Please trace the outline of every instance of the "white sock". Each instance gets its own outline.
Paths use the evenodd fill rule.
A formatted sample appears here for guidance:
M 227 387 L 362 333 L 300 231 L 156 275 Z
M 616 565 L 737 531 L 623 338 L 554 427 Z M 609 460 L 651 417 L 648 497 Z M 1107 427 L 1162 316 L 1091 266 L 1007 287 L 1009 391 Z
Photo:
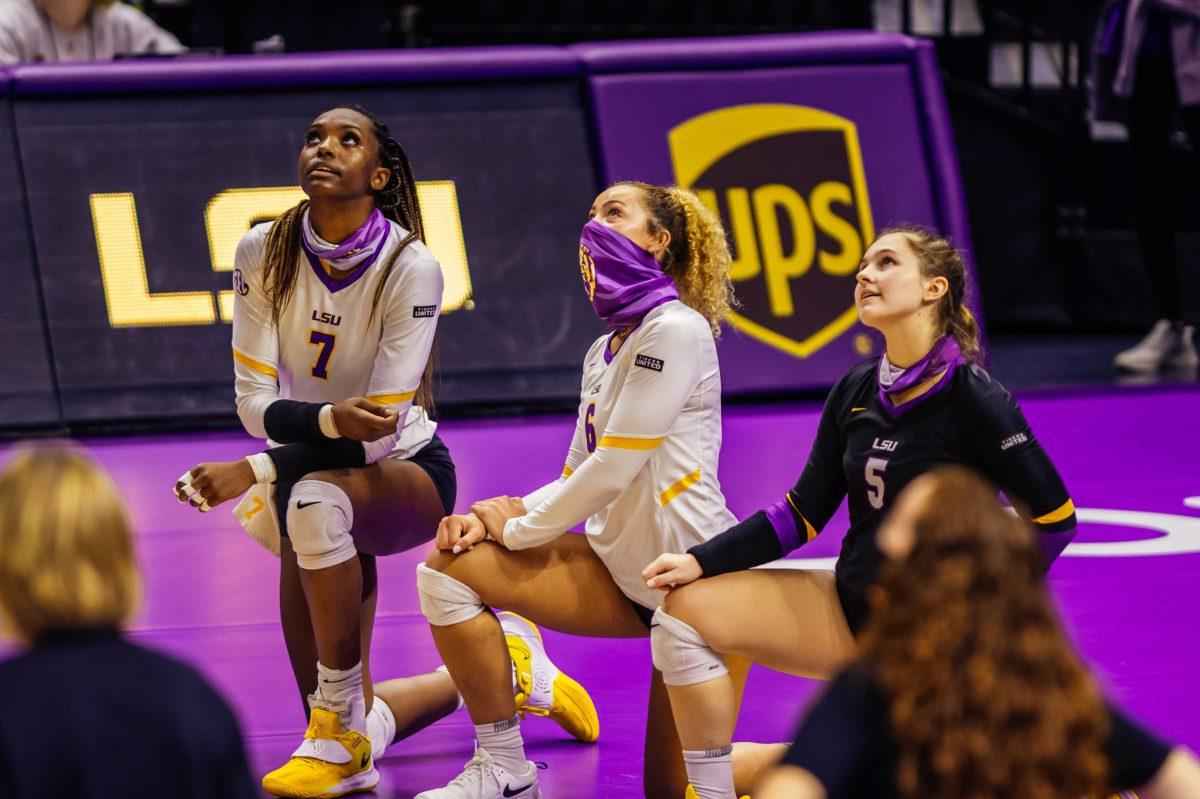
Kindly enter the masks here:
M 479 744 L 492 758 L 495 763 L 512 774 L 523 774 L 526 769 L 526 760 L 518 717 L 514 714 L 511 718 L 498 722 L 475 725 L 476 736 Z
M 349 718 L 342 720 L 345 726 L 367 736 L 366 717 L 362 678 L 362 666 L 361 661 L 349 669 L 342 670 L 329 668 L 318 662 L 318 694 L 321 699 L 330 702 L 346 702 L 350 708 Z
M 734 791 L 732 761 L 732 745 L 713 749 L 695 751 L 683 750 L 685 766 L 689 781 L 695 792 L 698 799 L 737 799 Z
M 396 721 L 390 708 L 384 700 L 376 696 L 371 709 L 366 716 L 366 724 L 372 747 L 372 757 L 376 760 L 382 757 L 387 748 L 391 744 L 396 732 Z
M 454 712 L 461 710 L 465 707 L 465 703 L 460 693 L 457 693 L 457 687 L 456 689 L 457 703 Z M 444 673 L 449 676 L 448 668 L 443 664 L 436 669 L 436 671 Z

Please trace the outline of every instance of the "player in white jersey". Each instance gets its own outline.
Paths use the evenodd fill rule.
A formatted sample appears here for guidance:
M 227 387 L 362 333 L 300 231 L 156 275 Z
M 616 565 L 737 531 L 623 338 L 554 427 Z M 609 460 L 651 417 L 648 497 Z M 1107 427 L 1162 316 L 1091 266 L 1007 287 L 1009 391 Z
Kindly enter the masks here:
M 301 186 L 309 198 L 273 222 L 255 227 L 240 241 L 235 258 L 233 348 L 238 413 L 247 431 L 274 446 L 239 462 L 199 464 L 176 484 L 177 495 L 203 511 L 249 491 L 236 513 L 252 535 L 281 555 L 281 619 L 296 681 L 311 710 L 308 732 L 289 762 L 263 779 L 264 788 L 278 796 L 333 796 L 373 788 L 379 779 L 372 760 L 395 738 L 410 734 L 456 708 L 460 698 L 446 673 L 387 682 L 378 687 L 385 702 L 374 702 L 368 660 L 376 597 L 375 556 L 394 554 L 430 540 L 441 518 L 452 511 L 456 489 L 454 466 L 425 409 L 430 406 L 430 357 L 444 288 L 440 267 L 423 242 L 420 212 L 408 158 L 382 121 L 357 107 L 339 107 L 319 116 L 308 129 L 299 164 Z M 549 667 L 534 629 L 516 618 L 505 620 L 509 643 L 527 664 L 517 703 L 533 702 L 532 713 L 549 707 L 552 699 L 533 690 L 534 677 Z M 561 714 L 557 720 L 580 738 L 584 735 Z
M 466 769 L 447 786 L 420 794 L 419 799 L 481 799 L 540 796 L 535 765 L 526 760 L 518 722 L 507 699 L 507 665 L 500 625 L 487 607 L 504 607 L 559 631 L 594 637 L 640 637 L 649 635 L 649 619 L 663 595 L 646 588 L 640 574 L 646 560 L 687 542 L 701 543 L 733 522 L 716 477 L 721 434 L 721 386 L 714 336 L 731 300 L 730 256 L 719 219 L 689 191 L 623 182 L 604 191 L 593 204 L 580 241 L 580 269 L 597 314 L 614 330 L 591 346 L 585 361 L 577 423 L 562 476 L 522 498 L 500 497 L 475 503 L 470 514 L 447 517 L 438 528 L 438 548 L 418 570 L 418 590 L 437 645 L 475 723 L 478 746 Z M 652 680 L 646 748 L 646 795 L 682 797 L 686 780 L 661 675 Z M 562 535 L 585 519 L 587 535 Z

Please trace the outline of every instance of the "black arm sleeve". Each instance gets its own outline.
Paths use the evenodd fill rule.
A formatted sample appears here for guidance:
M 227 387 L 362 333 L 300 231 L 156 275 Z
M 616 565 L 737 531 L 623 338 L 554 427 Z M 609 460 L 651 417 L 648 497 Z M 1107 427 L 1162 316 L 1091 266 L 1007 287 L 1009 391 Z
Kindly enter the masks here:
M 283 444 L 304 441 L 329 441 L 320 428 L 319 419 L 320 410 L 326 403 L 313 403 L 284 399 L 277 399 L 269 405 L 264 415 L 264 427 L 271 440 Z
M 765 512 L 760 510 L 718 535 L 688 550 L 699 562 L 704 576 L 708 577 L 732 571 L 743 570 L 778 559 L 784 555 L 780 540 Z
M 1040 534 L 1042 549 L 1048 565 L 1074 536 L 1076 517 L 1073 504 L 1061 477 L 1048 455 L 1037 440 L 1019 408 L 1009 393 L 993 383 L 992 388 L 979 398 L 970 444 L 975 463 L 1014 503 L 1023 503 L 1028 509 L 1030 519 Z
M 1109 789 L 1115 792 L 1136 789 L 1151 781 L 1165 762 L 1172 748 L 1168 744 L 1114 707 L 1109 704 L 1111 723 L 1109 735 L 1104 748 L 1109 764 Z
M 298 481 L 306 474 L 319 470 L 352 467 L 361 467 L 365 465 L 365 451 L 362 443 L 354 440 L 343 438 L 339 439 L 325 439 L 319 442 L 304 441 L 286 444 L 266 450 L 275 465 L 277 483 Z
M 837 676 L 806 714 L 782 762 L 802 768 L 812 774 L 824 787 L 829 799 L 858 794 L 854 789 L 865 773 L 885 766 L 880 760 L 887 743 L 887 721 L 886 702 L 860 666 L 851 666 Z M 879 782 L 886 782 L 892 775 L 879 775 Z
M 769 512 L 759 511 L 720 534 L 687 550 L 699 561 L 704 577 L 746 569 L 778 559 L 822 529 L 844 498 L 847 490 L 842 464 L 843 445 L 839 420 L 842 392 L 840 382 L 830 394 L 823 409 L 814 443 L 805 467 L 798 481 L 783 500 Z M 795 530 L 778 530 L 767 513 L 791 515 Z M 783 541 L 789 541 L 786 551 Z M 811 525 L 813 533 L 806 532 Z

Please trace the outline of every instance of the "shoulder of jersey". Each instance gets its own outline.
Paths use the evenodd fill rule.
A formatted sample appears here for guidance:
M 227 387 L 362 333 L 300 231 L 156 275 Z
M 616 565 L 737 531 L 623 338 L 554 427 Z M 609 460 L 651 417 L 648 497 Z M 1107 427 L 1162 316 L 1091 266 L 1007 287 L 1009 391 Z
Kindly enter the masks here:
M 139 17 L 146 17 L 144 13 L 133 7 L 122 3 L 116 3 L 97 9 L 97 10 L 111 21 L 116 21 L 125 25 L 134 24 L 141 21 Z
M 418 239 L 413 239 L 400 254 L 397 259 L 394 272 L 393 281 L 401 275 L 410 276 L 422 276 L 438 280 L 442 279 L 441 267 L 433 254 L 426 244 Z M 407 233 L 395 223 L 391 222 L 398 243 Z
M 839 381 L 839 385 L 844 386 L 856 386 L 868 381 L 874 381 L 878 372 L 879 364 L 882 356 L 877 356 L 859 363 L 852 367 Z
M 1005 401 L 1011 400 L 1011 393 L 981 365 L 974 363 L 966 363 L 959 367 L 962 384 L 966 389 L 968 396 L 980 402 L 994 401 L 998 399 Z
M 261 269 L 266 241 L 274 221 L 267 221 L 255 225 L 243 235 L 237 246 L 236 266 L 244 271 L 256 271 Z
M 585 365 L 593 362 L 595 358 L 600 357 L 601 349 L 609 339 L 610 333 L 604 333 L 597 338 L 590 346 L 584 360 Z
M 10 0 L 3 0 L 0 4 L 0 9 L 3 13 L 4 28 L 16 27 L 12 24 L 18 21 L 28 24 L 39 25 L 40 23 L 35 4 Z
M 653 332 L 666 330 L 679 332 L 690 331 L 697 335 L 700 341 L 712 341 L 713 337 L 707 320 L 697 311 L 681 301 L 677 301 L 664 304 L 650 311 L 637 332 L 643 337 Z

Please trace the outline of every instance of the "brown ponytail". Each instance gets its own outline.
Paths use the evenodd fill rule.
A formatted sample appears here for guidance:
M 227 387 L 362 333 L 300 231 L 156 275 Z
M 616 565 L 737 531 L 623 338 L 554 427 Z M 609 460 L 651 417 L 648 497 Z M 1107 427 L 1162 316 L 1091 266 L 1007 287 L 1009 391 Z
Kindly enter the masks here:
M 957 342 L 963 356 L 969 361 L 978 362 L 983 354 L 979 336 L 979 326 L 966 303 L 967 277 L 966 262 L 961 252 L 945 237 L 928 228 L 912 225 L 889 227 L 880 233 L 879 238 L 894 233 L 904 234 L 918 258 L 922 275 L 927 278 L 942 277 L 947 280 L 949 288 L 939 304 L 939 318 L 943 333 L 951 335 Z
M 652 225 L 651 234 L 665 229 L 670 235 L 670 243 L 661 258 L 662 269 L 674 279 L 682 301 L 706 318 L 716 338 L 720 336 L 720 325 L 730 308 L 736 306 L 730 274 L 732 263 L 725 232 L 718 216 L 700 201 L 693 192 L 679 187 L 665 187 L 634 181 L 621 183 L 642 190 Z

